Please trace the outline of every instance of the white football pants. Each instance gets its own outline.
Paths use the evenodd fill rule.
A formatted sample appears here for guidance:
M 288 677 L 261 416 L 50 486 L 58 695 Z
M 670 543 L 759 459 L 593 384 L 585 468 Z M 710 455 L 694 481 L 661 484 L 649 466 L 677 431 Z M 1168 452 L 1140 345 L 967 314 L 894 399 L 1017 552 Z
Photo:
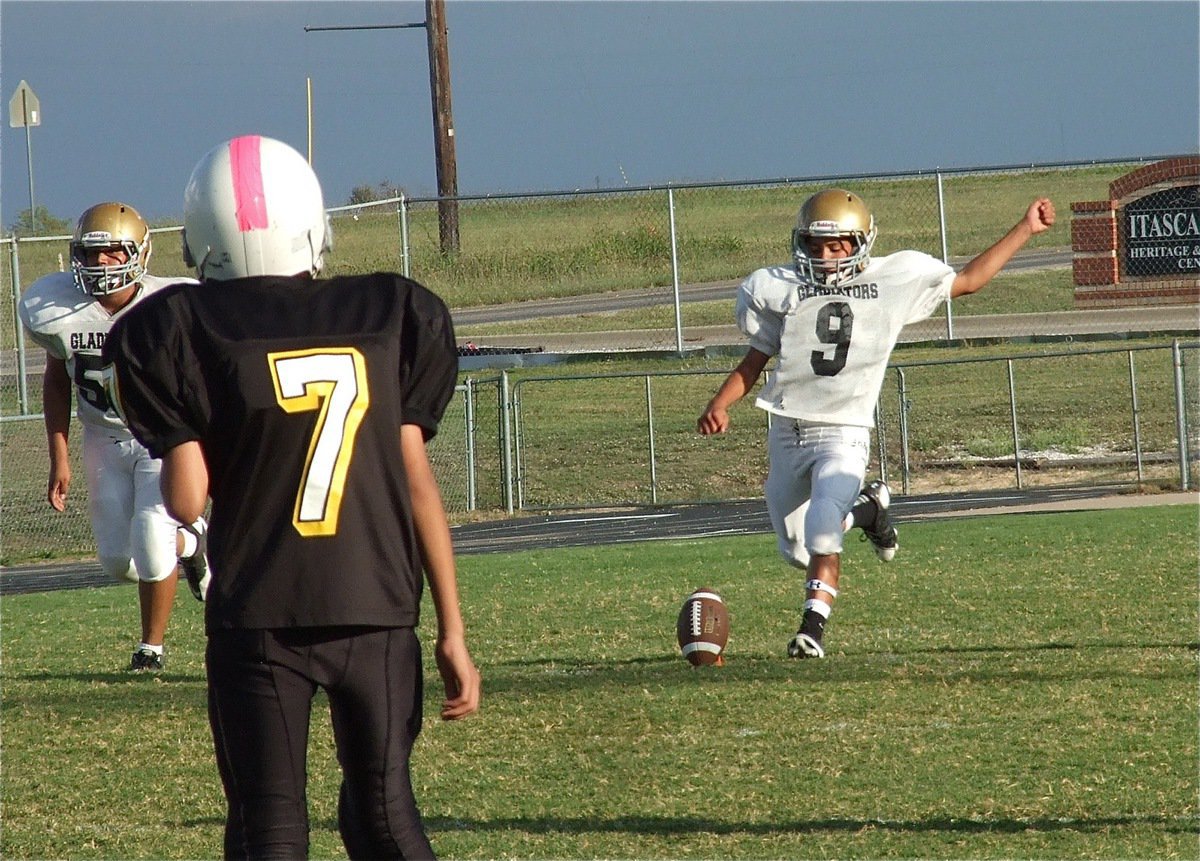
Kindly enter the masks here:
M 147 449 L 134 439 L 84 426 L 83 459 L 89 494 L 89 513 L 100 563 L 107 574 L 117 580 L 157 582 L 169 576 L 177 565 L 176 536 L 179 524 L 167 514 L 159 485 L 161 461 L 151 457 Z
M 811 554 L 823 555 L 840 553 L 843 546 L 843 522 L 860 492 L 868 463 L 870 432 L 866 427 L 815 424 L 779 416 L 772 416 L 768 438 L 769 470 L 764 487 L 768 510 L 782 556 L 793 566 L 806 569 Z

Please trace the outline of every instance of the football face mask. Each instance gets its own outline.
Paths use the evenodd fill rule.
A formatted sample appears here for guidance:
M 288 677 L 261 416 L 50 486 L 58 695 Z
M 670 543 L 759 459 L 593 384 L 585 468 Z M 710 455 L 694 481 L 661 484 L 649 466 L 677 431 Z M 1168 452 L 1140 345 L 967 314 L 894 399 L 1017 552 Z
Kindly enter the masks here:
M 138 283 L 145 274 L 151 251 L 150 231 L 147 224 L 133 208 L 123 203 L 111 202 L 96 205 L 85 211 L 78 220 L 70 245 L 71 267 L 77 287 L 85 293 L 94 296 L 103 296 L 121 291 Z M 126 262 L 106 265 L 97 260 L 97 254 L 104 251 L 124 251 Z
M 869 255 L 876 237 L 876 229 L 873 216 L 861 198 L 850 192 L 840 189 L 830 189 L 813 195 L 805 201 L 798 214 L 796 226 L 792 234 L 792 248 L 795 270 L 802 279 L 810 283 L 825 285 L 834 285 L 850 279 L 864 270 L 869 262 Z M 854 249 L 849 255 L 836 259 L 824 259 L 811 253 L 810 242 L 830 239 L 848 239 Z

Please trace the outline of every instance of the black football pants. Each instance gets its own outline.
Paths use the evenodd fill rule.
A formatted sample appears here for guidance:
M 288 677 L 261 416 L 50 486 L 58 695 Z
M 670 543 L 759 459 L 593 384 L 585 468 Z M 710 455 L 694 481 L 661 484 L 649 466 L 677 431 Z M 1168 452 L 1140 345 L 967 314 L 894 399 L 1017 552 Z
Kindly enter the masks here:
M 420 646 L 413 628 L 340 628 L 221 631 L 209 635 L 206 655 L 210 719 L 218 767 L 228 802 L 224 854 L 229 859 L 303 859 L 308 857 L 309 829 L 306 794 L 306 758 L 312 701 L 319 687 L 327 692 L 338 758 L 344 775 L 339 800 L 339 828 L 350 859 L 425 859 L 434 857 L 413 796 L 408 760 L 422 720 L 422 678 Z

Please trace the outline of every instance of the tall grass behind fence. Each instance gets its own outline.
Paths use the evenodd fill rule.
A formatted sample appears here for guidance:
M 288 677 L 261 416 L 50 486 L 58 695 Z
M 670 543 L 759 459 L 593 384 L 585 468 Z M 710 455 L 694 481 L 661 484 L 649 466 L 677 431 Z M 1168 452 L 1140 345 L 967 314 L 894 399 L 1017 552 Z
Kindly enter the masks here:
M 759 495 L 765 472 L 765 415 L 753 407 L 751 398 L 734 407 L 732 429 L 721 437 L 703 438 L 696 433 L 696 418 L 723 378 L 726 372 L 701 370 L 629 372 L 600 375 L 527 376 L 513 384 L 517 455 L 518 506 L 529 509 L 616 506 L 744 498 Z M 571 404 L 569 421 L 563 405 Z
M 413 200 L 408 205 L 411 275 L 443 296 L 452 308 L 469 307 L 631 289 L 662 291 L 672 283 L 668 216 L 664 192 L 632 191 L 627 193 L 472 199 L 462 200 L 459 208 L 461 251 L 453 255 L 443 254 L 438 245 L 436 200 Z
M 94 544 L 87 514 L 88 495 L 81 454 L 81 428 L 78 420 L 72 420 L 70 462 L 73 479 L 68 492 L 66 512 L 60 513 L 51 508 L 47 500 L 49 464 L 44 426 L 39 416 L 25 420 L 4 422 L 0 427 L 0 521 L 2 528 L 0 539 L 0 564 L 64 557 L 94 556 Z M 36 397 L 40 409 L 40 387 Z
M 635 289 L 661 296 L 663 304 L 640 312 L 622 323 L 645 332 L 638 348 L 663 349 L 675 344 L 673 286 L 739 280 L 755 268 L 790 259 L 790 235 L 800 203 L 815 190 L 836 183 L 860 194 L 870 205 L 880 228 L 876 254 L 911 248 L 954 260 L 975 255 L 1003 235 L 1037 196 L 1048 195 L 1058 203 L 1059 224 L 1029 241 L 1028 249 L 1070 249 L 1070 202 L 1107 198 L 1109 184 L 1141 163 L 1125 161 L 1102 165 L 1053 165 L 877 176 L 841 176 L 635 189 L 611 189 L 550 196 L 466 198 L 460 200 L 462 246 L 459 254 L 447 258 L 439 250 L 435 199 L 413 199 L 404 202 L 411 224 L 407 236 L 412 275 L 445 296 L 453 308 Z M 1022 311 L 1070 310 L 1073 306 L 1069 271 L 1056 273 L 1058 289 Z M 486 334 L 537 334 L 554 330 L 554 319 L 482 328 Z M 984 303 L 963 300 L 952 307 L 953 314 L 996 313 L 1004 308 L 1003 297 Z M 689 325 L 705 325 L 685 303 L 680 310 L 685 336 Z M 671 238 L 672 222 L 675 230 L 674 259 Z M 495 299 L 497 282 L 505 296 Z
M 403 270 L 441 295 L 453 309 L 625 290 L 654 292 L 670 305 L 674 285 L 742 279 L 753 268 L 786 261 L 790 254 L 790 234 L 800 202 L 815 189 L 837 183 L 862 195 L 873 209 L 880 229 L 876 254 L 910 247 L 942 257 L 943 236 L 950 258 L 976 254 L 1008 230 L 1035 196 L 1045 194 L 1057 200 L 1060 216 L 1058 226 L 1030 241 L 1030 248 L 1070 248 L 1070 202 L 1106 198 L 1109 183 L 1150 159 L 1133 159 L 1082 166 L 1063 164 L 866 176 L 846 175 L 733 183 L 459 198 L 461 250 L 445 255 L 439 247 L 436 199 L 410 198 L 330 209 L 334 240 L 326 272 L 331 275 Z M 0 305 L 0 347 L 10 359 L 16 344 L 14 305 L 22 290 L 42 275 L 68 267 L 67 236 L 7 237 L 0 241 L 0 279 L 11 297 Z M 190 275 L 180 252 L 179 226 L 155 227 L 151 271 L 161 276 Z M 663 342 L 662 319 L 673 321 L 673 313 L 656 313 L 642 321 L 651 349 Z M 977 304 L 961 302 L 954 313 L 979 313 Z M 674 261 L 672 257 L 672 214 L 675 226 Z M 12 385 L 6 365 L 4 385 Z

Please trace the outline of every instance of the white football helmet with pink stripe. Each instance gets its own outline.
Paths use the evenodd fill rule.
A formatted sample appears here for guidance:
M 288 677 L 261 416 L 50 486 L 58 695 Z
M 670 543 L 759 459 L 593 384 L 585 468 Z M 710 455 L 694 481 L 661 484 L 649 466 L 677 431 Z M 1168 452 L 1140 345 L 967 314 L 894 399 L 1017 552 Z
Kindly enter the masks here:
M 294 276 L 300 274 L 316 275 L 322 267 L 324 254 L 331 246 L 331 232 L 318 179 L 307 162 L 293 147 L 272 138 L 250 135 L 231 139 L 207 152 L 194 168 L 184 192 L 184 261 L 195 268 L 200 279 L 219 280 L 266 275 Z

